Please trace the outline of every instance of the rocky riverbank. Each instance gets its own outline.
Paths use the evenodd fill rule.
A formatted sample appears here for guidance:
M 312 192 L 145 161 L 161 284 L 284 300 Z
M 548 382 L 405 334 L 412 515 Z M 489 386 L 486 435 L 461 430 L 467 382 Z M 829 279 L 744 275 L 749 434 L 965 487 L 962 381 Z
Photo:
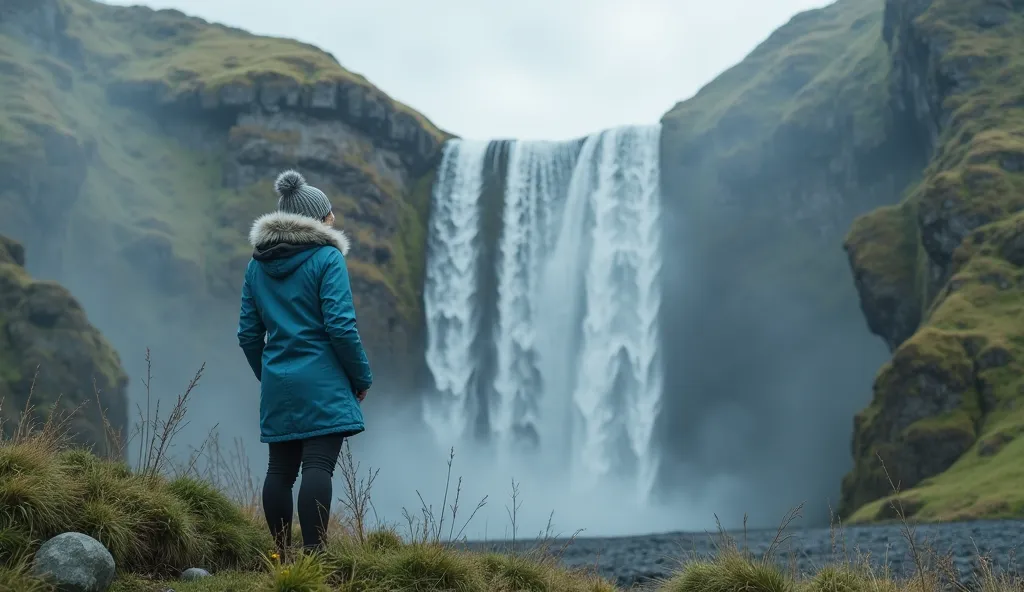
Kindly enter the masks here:
M 705 533 L 667 533 L 662 534 L 607 538 L 578 538 L 564 550 L 563 561 L 570 567 L 597 567 L 598 574 L 625 588 L 670 577 L 685 561 L 714 554 L 722 537 Z M 800 574 L 814 573 L 824 565 L 850 560 L 857 563 L 867 557 L 877 569 L 887 565 L 895 577 L 905 577 L 913 572 L 914 561 L 901 524 L 848 527 L 833 532 L 826 528 L 787 531 L 790 536 L 778 553 L 778 560 L 787 566 L 794 565 Z M 964 581 L 971 581 L 980 556 L 988 558 L 1000 570 L 1019 570 L 1022 565 L 1016 556 L 1016 549 L 1024 540 L 1024 521 L 1002 520 L 920 525 L 915 528 L 915 543 L 929 557 L 950 557 Z M 754 530 L 746 532 L 729 533 L 741 547 L 745 544 L 756 557 L 765 554 L 776 535 L 776 530 Z M 492 547 L 503 550 L 505 543 L 474 543 L 473 548 Z M 555 549 L 562 547 L 562 542 L 554 542 Z

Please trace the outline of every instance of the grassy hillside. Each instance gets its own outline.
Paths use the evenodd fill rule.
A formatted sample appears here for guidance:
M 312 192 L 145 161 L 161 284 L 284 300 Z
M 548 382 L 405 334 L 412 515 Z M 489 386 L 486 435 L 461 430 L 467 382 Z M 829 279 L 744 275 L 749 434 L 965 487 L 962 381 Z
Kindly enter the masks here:
M 739 63 L 702 88 L 695 96 L 679 103 L 662 118 L 667 135 L 685 137 L 688 146 L 708 148 L 719 158 L 749 159 L 757 151 L 757 161 L 788 158 L 790 154 L 774 154 L 763 149 L 778 134 L 804 133 L 825 140 L 833 133 L 848 126 L 855 131 L 850 149 L 882 141 L 885 133 L 884 108 L 886 93 L 887 53 L 881 40 L 882 0 L 859 1 L 841 0 L 825 8 L 800 13 L 769 37 Z M 799 148 L 812 158 L 825 159 L 833 157 L 837 145 L 802 142 Z M 750 176 L 766 173 L 764 166 L 744 173 Z M 826 153 L 818 152 L 823 146 L 832 149 Z
M 663 118 L 662 159 L 667 208 L 694 238 L 698 248 L 739 285 L 734 294 L 742 298 L 746 288 L 755 292 L 781 276 L 793 291 L 815 296 L 811 305 L 824 316 L 846 313 L 853 294 L 847 287 L 847 272 L 840 248 L 828 248 L 854 216 L 891 201 L 916 172 L 915 159 L 888 107 L 888 55 L 882 36 L 883 0 L 842 0 L 824 8 L 800 13 L 766 39 L 740 63 L 727 70 L 691 98 L 676 104 Z
M 878 371 L 872 404 L 857 417 L 854 447 L 856 467 L 844 481 L 844 510 L 855 520 L 887 519 L 889 483 L 878 457 L 893 480 L 902 484 L 904 502 L 917 519 L 932 520 L 1018 516 L 1024 513 L 1024 471 L 1018 465 L 1024 442 L 1017 437 L 1024 431 L 1024 373 L 1024 216 L 1024 105 L 1024 15 L 1012 3 L 975 0 L 934 0 L 919 4 L 919 12 L 894 0 L 890 0 L 889 31 L 895 61 L 925 84 L 904 84 L 904 102 L 917 104 L 920 128 L 936 130 L 934 155 L 922 179 L 900 206 L 882 209 L 857 221 L 846 240 L 855 273 L 874 279 L 862 292 L 862 300 L 886 303 L 890 318 L 903 324 L 894 343 L 893 359 Z
M 249 251 L 245 236 L 252 219 L 277 204 L 271 185 L 275 172 L 295 165 L 331 196 L 341 225 L 355 240 L 350 266 L 360 288 L 356 303 L 367 319 L 365 330 L 370 346 L 384 354 L 410 346 L 418 326 L 431 163 L 445 135 L 416 112 L 391 99 L 323 51 L 295 41 L 261 37 L 169 11 L 109 6 L 88 0 L 45 0 L 13 6 L 0 31 L 0 229 L 25 242 L 34 256 L 28 264 L 44 276 L 64 279 L 120 347 L 141 351 L 140 335 L 165 334 L 168 320 L 188 318 L 193 330 L 229 334 L 234 328 L 229 320 Z

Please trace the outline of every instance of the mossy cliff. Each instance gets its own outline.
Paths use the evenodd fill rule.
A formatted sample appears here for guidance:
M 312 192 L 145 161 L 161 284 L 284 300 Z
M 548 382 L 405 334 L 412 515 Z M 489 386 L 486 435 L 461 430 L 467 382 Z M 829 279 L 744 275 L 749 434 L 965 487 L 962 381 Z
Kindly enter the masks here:
M 361 327 L 372 360 L 393 370 L 380 376 L 401 381 L 416 368 L 399 362 L 419 359 L 425 227 L 432 171 L 445 135 L 419 114 L 386 96 L 360 75 L 345 70 L 330 54 L 296 41 L 261 37 L 171 11 L 109 6 L 88 0 L 7 1 L 0 25 L 0 230 L 24 242 L 34 256 L 29 266 L 41 277 L 61 278 L 123 354 L 140 361 L 143 346 L 160 346 L 183 365 L 165 372 L 183 376 L 201 362 L 236 352 L 232 347 L 241 278 L 251 252 L 245 236 L 254 217 L 276 206 L 271 182 L 279 171 L 294 166 L 331 197 L 339 222 L 354 240 L 349 262 Z
M 745 59 L 663 116 L 661 157 L 666 229 L 662 328 L 667 375 L 661 440 L 668 445 L 662 481 L 684 488 L 694 486 L 686 475 L 695 467 L 704 475 L 730 479 L 743 475 L 734 504 L 752 512 L 752 519 L 769 521 L 801 500 L 813 500 L 808 513 L 818 521 L 828 520 L 827 498 L 835 504 L 842 476 L 848 467 L 850 418 L 867 403 L 871 374 L 885 359 L 885 349 L 866 330 L 841 243 L 854 217 L 895 201 L 925 165 L 926 147 L 890 100 L 887 82 L 891 62 L 883 38 L 883 0 L 841 0 L 827 7 L 799 14 L 772 34 Z M 724 429 L 728 445 L 708 445 Z
M 113 429 L 125 431 L 128 409 L 126 394 L 126 377 L 117 354 L 96 328 L 91 325 L 79 303 L 61 286 L 52 282 L 35 280 L 24 269 L 26 253 L 19 243 L 0 235 L 0 422 L 5 433 L 15 430 L 26 408 L 34 407 L 32 421 L 45 421 L 47 417 L 62 417 L 78 409 L 79 416 L 69 426 L 75 442 L 99 445 L 98 451 L 103 451 L 108 439 L 104 437 L 101 409 L 95 405 L 98 399 Z
M 676 466 L 698 464 L 765 473 L 750 500 L 765 498 L 765 489 L 813 499 L 824 493 L 812 489 L 824 477 L 836 480 L 849 466 L 849 418 L 853 415 L 853 468 L 841 481 L 839 512 L 854 521 L 892 518 L 888 498 L 897 484 L 910 514 L 928 520 L 1019 515 L 1024 511 L 1024 472 L 1015 461 L 1023 451 L 1024 341 L 1024 100 L 1024 4 L 1016 0 L 842 0 L 794 17 L 739 64 L 664 116 L 662 159 L 669 242 L 682 271 L 667 271 L 666 301 L 684 303 L 663 312 L 666 357 L 675 361 L 668 369 L 669 417 L 691 417 L 692 426 L 663 426 L 664 439 L 684 439 Z M 731 428 L 730 446 L 702 446 L 709 424 Z M 865 341 L 863 322 L 888 347 L 888 354 Z M 872 389 L 863 380 L 879 367 Z
M 889 83 L 893 101 L 905 109 L 918 134 L 927 143 L 932 157 L 921 179 L 899 205 L 883 208 L 856 220 L 845 243 L 871 330 L 885 338 L 893 358 L 878 371 L 872 403 L 856 417 L 854 441 L 855 469 L 844 479 L 842 510 L 856 521 L 891 518 L 889 478 L 900 485 L 907 512 L 923 520 L 1016 516 L 1024 512 L 1024 470 L 1019 466 L 1024 440 L 1018 439 L 1024 428 L 1024 229 L 1024 3 L 1015 1 L 951 0 L 890 0 L 886 3 L 884 34 L 894 67 Z

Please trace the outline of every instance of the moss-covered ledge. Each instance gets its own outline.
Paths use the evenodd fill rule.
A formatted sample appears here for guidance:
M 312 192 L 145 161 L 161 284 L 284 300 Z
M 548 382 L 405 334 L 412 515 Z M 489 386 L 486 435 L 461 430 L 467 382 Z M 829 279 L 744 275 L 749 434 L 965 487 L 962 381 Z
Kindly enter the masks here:
M 1018 516 L 1024 508 L 1024 471 L 1017 470 L 1013 455 L 1021 453 L 1015 439 L 1024 431 L 1024 319 L 1020 318 L 1024 305 L 1024 271 L 1019 250 L 1024 241 L 1024 213 L 975 230 L 951 258 L 951 277 L 933 303 L 923 327 L 896 349 L 892 361 L 886 364 L 875 379 L 873 403 L 855 419 L 854 449 L 855 467 L 844 480 L 841 512 L 854 522 L 893 519 L 889 503 L 896 483 L 903 492 L 902 499 L 918 520 L 945 520 Z
M 56 283 L 32 279 L 24 268 L 25 254 L 19 243 L 0 235 L 0 420 L 14 420 L 30 403 L 40 420 L 53 411 L 67 413 L 81 408 L 71 426 L 73 441 L 84 444 L 96 444 L 101 451 L 105 449 L 106 439 L 100 410 L 94 405 L 98 394 L 112 428 L 123 431 L 127 424 L 128 405 L 126 392 L 127 380 L 118 355 L 107 341 L 89 322 L 83 309 L 68 291 Z M 14 425 L 5 421 L 4 430 L 14 429 Z
M 862 309 L 870 330 L 884 339 L 892 351 L 914 333 L 920 321 L 923 297 L 917 272 L 920 248 L 919 234 L 913 209 L 908 203 L 880 208 L 855 220 L 843 244 L 852 270 Z

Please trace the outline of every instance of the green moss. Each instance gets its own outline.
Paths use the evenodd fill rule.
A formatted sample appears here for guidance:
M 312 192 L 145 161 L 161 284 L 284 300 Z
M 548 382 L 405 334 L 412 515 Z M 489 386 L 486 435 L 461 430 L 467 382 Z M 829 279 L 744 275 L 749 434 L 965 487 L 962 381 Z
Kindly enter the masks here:
M 375 98 L 412 117 L 439 141 L 445 135 L 419 113 L 385 95 L 361 76 L 344 69 L 333 56 L 311 45 L 288 39 L 258 36 L 243 30 L 210 23 L 172 10 L 155 11 L 140 7 L 123 8 L 109 6 L 88 0 L 61 0 L 70 17 L 70 35 L 80 40 L 86 50 L 111 65 L 116 81 L 140 84 L 156 83 L 166 89 L 165 100 L 173 100 L 200 90 L 213 91 L 232 84 L 251 85 L 259 81 L 307 86 L 320 82 L 344 82 L 363 86 Z
M 123 299 L 123 318 L 156 319 L 139 333 L 164 332 L 161 315 L 198 307 L 216 317 L 235 304 L 242 273 L 251 253 L 246 237 L 253 218 L 273 208 L 276 201 L 271 178 L 237 188 L 225 187 L 224 173 L 232 166 L 216 141 L 205 143 L 213 125 L 195 118 L 153 117 L 149 111 L 111 102 L 111 91 L 121 85 L 154 83 L 167 101 L 230 84 L 269 83 L 308 85 L 325 80 L 361 85 L 370 99 L 411 117 L 437 141 L 449 137 L 420 115 L 384 95 L 362 77 L 343 69 L 331 55 L 298 41 L 262 37 L 169 11 L 111 6 L 85 0 L 59 0 L 67 22 L 66 36 L 80 51 L 80 61 L 72 66 L 29 44 L 0 34 L 0 174 L 15 181 L 0 189 L 0 218 L 29 237 L 43 234 L 33 229 L 53 226 L 53 218 L 69 221 L 60 231 L 66 245 L 90 245 L 90 249 L 63 248 L 61 266 L 96 268 L 130 286 L 134 297 Z M 421 203 L 431 181 L 410 180 L 414 187 L 380 173 L 379 147 L 369 138 L 354 132 L 335 154 L 326 157 L 343 187 L 325 187 L 339 215 L 341 227 L 358 239 L 352 272 L 390 292 L 403 319 L 418 324 L 426 216 Z M 263 145 L 277 167 L 300 166 L 298 151 L 304 131 L 273 129 L 247 124 L 230 127 L 226 138 L 229 148 Z M 59 173 L 45 149 L 57 134 L 77 149 L 74 162 L 87 164 L 84 182 L 69 174 L 55 190 L 40 189 L 33 179 L 53 179 Z M 24 198 L 44 192 L 47 200 Z
M 878 140 L 883 129 L 879 109 L 874 109 L 886 96 L 878 91 L 884 84 L 888 66 L 881 36 L 882 2 L 878 0 L 863 1 L 841 0 L 830 6 L 801 13 L 773 34 L 739 64 L 731 68 L 704 87 L 692 98 L 679 103 L 663 117 L 662 122 L 671 132 L 686 136 L 696 143 L 702 141 L 705 135 L 726 133 L 732 140 L 742 136 L 742 141 L 715 144 L 727 145 L 729 150 L 747 150 L 757 148 L 778 129 L 787 125 L 809 126 L 828 125 L 825 115 L 832 112 L 852 113 L 859 138 Z
M 399 213 L 399 239 L 395 245 L 392 267 L 402 304 L 402 312 L 405 317 L 418 323 L 418 315 L 421 307 L 423 286 L 425 279 L 427 231 L 430 198 L 436 174 L 436 170 L 432 169 L 416 182 L 407 201 L 402 203 Z
M 946 378 L 969 381 L 978 394 L 975 409 L 966 408 L 961 415 L 921 420 L 928 428 L 951 428 L 950 420 L 966 431 L 968 419 L 977 433 L 977 442 L 949 469 L 926 480 L 905 494 L 919 506 L 914 517 L 927 520 L 1019 516 L 1024 512 L 1024 474 L 1008 465 L 1006 454 L 1019 453 L 1019 443 L 1005 434 L 1016 434 L 1023 418 L 1016 408 L 1024 391 L 1022 377 L 1024 354 L 1024 321 L 1019 312 L 1024 306 L 1020 247 L 1024 202 L 1024 106 L 1018 101 L 1024 90 L 1024 16 L 1008 11 L 1002 24 L 979 26 L 978 16 L 987 4 L 979 0 L 933 0 L 914 23 L 916 38 L 935 40 L 941 51 L 938 68 L 961 83 L 942 99 L 951 116 L 921 183 L 908 193 L 900 208 L 913 214 L 922 240 L 913 268 L 907 266 L 906 250 L 889 243 L 872 246 L 870 267 L 891 275 L 893 282 L 914 283 L 925 313 L 915 344 L 929 346 L 897 351 L 911 369 L 938 364 L 958 369 Z M 886 398 L 914 396 L 908 382 L 885 383 L 885 369 L 879 375 L 872 407 L 877 409 Z M 884 211 L 858 221 L 851 234 L 893 235 Z M 884 499 L 865 505 L 853 515 L 858 520 L 875 520 L 888 501 Z M 968 232 L 958 247 L 956 242 L 965 227 Z M 896 51 L 908 40 L 894 39 Z M 990 454 L 994 442 L 1000 443 L 998 452 Z M 886 259 L 889 247 L 897 256 Z
M 851 290 L 847 263 L 841 251 L 829 246 L 841 241 L 837 228 L 855 215 L 891 198 L 872 184 L 885 177 L 897 185 L 912 174 L 892 170 L 905 151 L 887 147 L 888 88 L 886 83 L 889 64 L 882 36 L 883 1 L 840 0 L 832 5 L 798 14 L 736 65 L 664 115 L 661 154 L 667 208 L 683 209 L 681 224 L 715 266 L 704 283 L 716 287 L 715 301 L 737 310 L 727 318 L 749 313 L 749 301 L 774 299 L 806 301 L 806 313 L 827 322 L 859 323 L 855 293 Z M 829 212 L 822 212 L 820 200 L 829 202 Z M 830 204 L 839 196 L 842 205 L 835 209 Z M 878 168 L 883 159 L 888 170 Z M 840 169 L 843 180 L 834 179 Z
M 1017 438 L 1008 443 L 996 455 L 984 456 L 978 453 L 984 439 L 948 470 L 930 479 L 906 493 L 919 507 L 913 516 L 917 521 L 948 521 L 987 518 L 1008 518 L 1019 517 L 1024 511 L 1024 490 L 1020 487 L 1024 480 L 1024 467 L 1020 466 L 1019 458 L 1024 452 L 1024 439 Z M 889 496 L 864 505 L 853 514 L 847 522 L 873 522 L 891 500 Z M 1024 413 L 1014 413 L 1012 417 L 1004 417 L 1000 423 L 1004 429 L 1011 425 L 1024 429 Z
M 118 355 L 111 345 L 91 324 L 77 301 L 62 287 L 52 282 L 34 280 L 20 265 L 0 262 L 0 292 L 3 296 L 3 309 L 0 314 L 0 407 L 4 408 L 0 420 L 17 421 L 22 411 L 28 407 L 33 408 L 33 418 L 46 419 L 52 412 L 58 416 L 80 409 L 91 432 L 82 436 L 91 438 L 104 433 L 98 411 L 93 405 L 98 390 L 110 421 L 115 429 L 122 429 L 128 411 L 124 390 L 127 380 Z
M 851 267 L 876 276 L 877 280 L 894 286 L 897 290 L 913 294 L 915 290 L 917 261 L 920 243 L 915 211 L 907 203 L 890 206 L 884 206 L 856 219 L 845 239 L 844 246 L 851 254 Z
M 54 78 L 39 62 L 39 57 L 28 47 L 14 39 L 0 36 L 0 136 L 5 148 L 0 151 L 0 169 L 21 167 L 35 159 L 45 158 L 44 142 L 48 135 L 70 135 L 71 131 L 59 109 L 52 99 L 56 85 Z

